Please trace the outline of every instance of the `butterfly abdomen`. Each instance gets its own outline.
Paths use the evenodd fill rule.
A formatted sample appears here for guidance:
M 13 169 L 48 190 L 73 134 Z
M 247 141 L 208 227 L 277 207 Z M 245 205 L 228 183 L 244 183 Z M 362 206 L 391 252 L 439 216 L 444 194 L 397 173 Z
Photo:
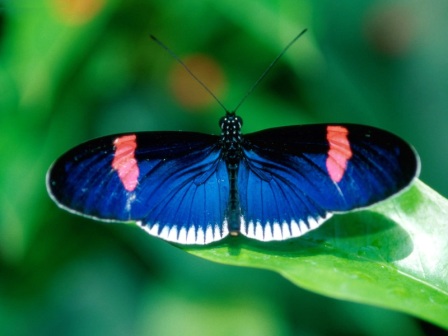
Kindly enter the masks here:
M 226 218 L 228 223 L 228 228 L 231 235 L 235 236 L 240 233 L 241 211 L 238 192 L 237 182 L 238 166 L 234 167 L 227 167 L 228 172 L 229 176 L 229 202 L 227 208 L 226 214 Z

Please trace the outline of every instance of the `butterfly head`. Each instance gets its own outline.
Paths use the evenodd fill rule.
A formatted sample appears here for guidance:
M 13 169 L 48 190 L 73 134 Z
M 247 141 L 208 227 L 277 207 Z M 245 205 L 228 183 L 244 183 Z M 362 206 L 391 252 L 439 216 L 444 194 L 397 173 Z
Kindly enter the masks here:
M 241 117 L 235 115 L 235 112 L 227 112 L 226 116 L 222 117 L 219 122 L 219 123 L 221 130 L 221 135 L 226 138 L 230 139 L 235 138 L 235 139 L 240 137 L 243 121 Z

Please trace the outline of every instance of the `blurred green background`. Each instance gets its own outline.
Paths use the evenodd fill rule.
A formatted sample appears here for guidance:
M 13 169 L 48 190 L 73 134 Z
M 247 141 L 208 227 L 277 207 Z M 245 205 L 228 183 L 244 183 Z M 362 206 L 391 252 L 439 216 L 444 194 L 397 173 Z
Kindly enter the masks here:
M 244 132 L 284 125 L 320 122 L 345 122 L 364 123 L 387 129 L 403 137 L 416 147 L 422 158 L 422 180 L 444 195 L 448 195 L 448 157 L 446 153 L 448 116 L 448 45 L 446 37 L 448 22 L 448 3 L 444 0 L 420 1 L 335 1 L 253 0 L 242 2 L 227 0 L 146 1 L 88 0 L 0 1 L 0 335 L 201 335 L 419 335 L 437 333 L 436 327 L 399 313 L 330 299 L 297 288 L 276 274 L 265 271 L 219 265 L 194 257 L 131 226 L 101 224 L 60 211 L 50 200 L 45 189 L 45 174 L 52 161 L 66 150 L 88 139 L 113 133 L 142 130 L 191 130 L 219 134 L 218 121 L 224 112 L 216 102 L 185 74 L 168 54 L 148 38 L 153 33 L 189 64 L 192 69 L 217 95 L 229 109 L 234 108 L 266 67 L 290 40 L 304 28 L 310 29 L 287 53 L 238 111 L 244 119 Z

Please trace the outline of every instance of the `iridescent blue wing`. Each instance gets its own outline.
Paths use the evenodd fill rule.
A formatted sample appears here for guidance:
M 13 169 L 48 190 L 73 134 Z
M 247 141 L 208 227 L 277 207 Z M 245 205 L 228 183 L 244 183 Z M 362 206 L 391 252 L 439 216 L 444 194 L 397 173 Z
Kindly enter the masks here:
M 169 241 L 185 244 L 204 244 L 221 239 L 229 233 L 224 217 L 229 196 L 229 187 L 228 176 L 225 164 L 221 158 L 221 150 L 218 144 L 219 137 L 205 134 L 185 132 L 144 132 L 140 133 L 109 136 L 90 141 L 72 149 L 57 160 L 50 169 L 47 176 L 47 188 L 51 196 L 59 206 L 75 213 L 106 221 L 136 221 L 149 233 Z
M 367 126 L 344 124 L 342 125 L 308 125 L 276 128 L 245 135 L 243 142 L 243 159 L 239 167 L 238 187 L 242 221 L 241 232 L 246 236 L 260 240 L 281 240 L 302 235 L 309 230 L 317 227 L 333 213 L 349 211 L 371 205 L 395 194 L 410 184 L 419 172 L 419 160 L 415 151 L 405 142 L 391 133 Z

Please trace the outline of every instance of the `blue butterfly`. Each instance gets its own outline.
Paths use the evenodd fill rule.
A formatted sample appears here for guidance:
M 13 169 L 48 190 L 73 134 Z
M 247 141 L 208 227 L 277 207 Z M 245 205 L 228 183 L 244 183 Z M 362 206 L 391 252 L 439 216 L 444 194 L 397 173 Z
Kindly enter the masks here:
M 242 119 L 233 112 L 228 112 L 220 121 L 221 136 L 190 132 L 147 132 L 113 135 L 91 140 L 68 151 L 53 164 L 47 175 L 47 188 L 50 196 L 60 207 L 74 213 L 95 219 L 112 222 L 136 222 L 150 234 L 172 242 L 183 244 L 206 244 L 220 240 L 229 235 L 243 235 L 261 241 L 282 240 L 300 236 L 318 227 L 333 214 L 363 208 L 384 200 L 409 186 L 419 173 L 419 158 L 414 149 L 400 138 L 386 131 L 367 126 L 351 124 L 319 124 L 273 128 L 245 135 L 241 133 Z M 269 68 L 299 36 L 290 43 Z
M 411 146 L 393 134 L 373 127 L 350 124 L 329 125 L 325 124 L 279 127 L 245 135 L 241 134 L 242 119 L 233 113 L 228 113 L 220 122 L 222 132 L 220 136 L 189 132 L 145 132 L 107 136 L 79 145 L 61 156 L 50 169 L 47 176 L 47 188 L 52 199 L 61 207 L 72 212 L 96 219 L 108 221 L 135 221 L 150 234 L 172 242 L 184 244 L 207 244 L 231 235 L 241 234 L 261 241 L 282 240 L 299 236 L 319 226 L 335 212 L 344 212 L 365 207 L 386 199 L 408 186 L 419 172 L 418 156 Z

